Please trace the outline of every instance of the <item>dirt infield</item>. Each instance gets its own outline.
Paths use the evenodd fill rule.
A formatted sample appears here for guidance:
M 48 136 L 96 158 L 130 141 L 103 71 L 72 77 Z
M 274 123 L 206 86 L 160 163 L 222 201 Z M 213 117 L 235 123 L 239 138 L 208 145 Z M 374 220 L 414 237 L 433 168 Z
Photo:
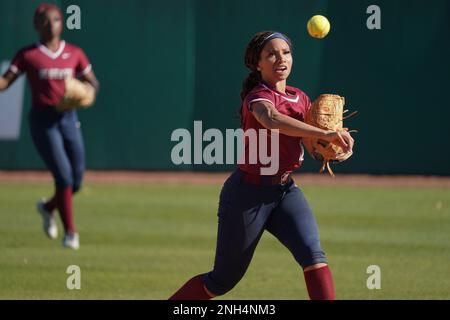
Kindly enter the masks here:
M 338 174 L 335 179 L 325 174 L 314 174 L 306 173 L 304 174 L 295 174 L 294 179 L 298 185 L 311 186 L 358 186 L 381 187 L 427 187 L 450 188 L 450 177 L 426 176 L 396 176 L 374 175 L 360 175 Z M 135 171 L 87 171 L 85 177 L 85 183 L 106 183 L 113 184 L 118 183 L 122 184 L 126 183 L 135 184 L 147 183 L 168 184 L 222 184 L 230 173 L 179 172 Z M 52 179 L 49 173 L 45 171 L 0 171 L 0 183 L 11 182 L 51 182 Z

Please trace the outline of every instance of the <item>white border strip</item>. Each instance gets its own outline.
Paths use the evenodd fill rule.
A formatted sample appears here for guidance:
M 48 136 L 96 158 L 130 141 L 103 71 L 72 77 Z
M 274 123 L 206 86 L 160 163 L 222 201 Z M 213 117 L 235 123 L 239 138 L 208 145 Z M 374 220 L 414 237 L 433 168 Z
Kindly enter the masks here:
M 274 102 L 273 102 L 270 100 L 263 98 L 259 98 L 252 100 L 248 102 L 247 107 L 248 110 L 250 110 L 250 105 L 255 102 L 261 101 L 265 101 L 270 103 L 275 106 Z
M 92 65 L 90 63 L 84 70 L 77 74 L 79 75 L 76 76 L 83 76 L 89 73 L 89 71 L 90 73 L 92 69 Z
M 54 52 L 50 50 L 45 46 L 43 44 L 39 43 L 36 44 L 40 51 L 42 52 L 49 57 L 54 60 L 59 57 L 62 53 L 65 47 L 65 42 L 66 41 L 62 40 L 58 49 L 56 52 Z

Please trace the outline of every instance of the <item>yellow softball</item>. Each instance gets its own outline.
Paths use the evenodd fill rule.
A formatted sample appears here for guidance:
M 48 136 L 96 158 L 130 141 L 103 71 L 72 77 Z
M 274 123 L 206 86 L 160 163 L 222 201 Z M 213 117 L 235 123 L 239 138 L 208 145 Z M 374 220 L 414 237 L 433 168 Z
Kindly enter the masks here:
M 308 32 L 312 37 L 320 39 L 323 38 L 329 33 L 330 29 L 330 24 L 328 20 L 325 16 L 320 15 L 316 15 L 312 17 L 308 20 L 307 27 Z

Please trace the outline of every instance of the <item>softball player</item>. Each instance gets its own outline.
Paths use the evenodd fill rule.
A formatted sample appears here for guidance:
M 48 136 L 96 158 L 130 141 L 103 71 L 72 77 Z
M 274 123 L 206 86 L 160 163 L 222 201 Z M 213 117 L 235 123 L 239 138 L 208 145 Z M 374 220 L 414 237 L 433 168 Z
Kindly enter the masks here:
M 0 90 L 5 90 L 17 79 L 20 74 L 26 73 L 32 91 L 32 106 L 29 116 L 29 123 L 33 142 L 38 152 L 53 176 L 56 190 L 54 196 L 48 201 L 42 200 L 37 203 L 37 210 L 42 215 L 44 232 L 52 239 L 57 238 L 57 229 L 53 212 L 58 209 L 64 228 L 63 247 L 79 249 L 79 236 L 75 228 L 73 220 L 72 193 L 77 192 L 80 188 L 85 167 L 84 146 L 76 111 L 72 110 L 61 112 L 55 111 L 55 106 L 61 101 L 65 90 L 64 79 L 69 76 L 76 77 L 89 83 L 97 90 L 99 85 L 88 59 L 82 49 L 60 39 L 63 27 L 63 15 L 57 6 L 50 4 L 40 4 L 36 10 L 34 16 L 34 25 L 40 38 L 38 43 L 25 47 L 16 54 L 8 70 L 0 79 Z
M 302 192 L 292 180 L 291 172 L 300 167 L 303 161 L 303 153 L 302 138 L 319 138 L 341 146 L 346 152 L 353 148 L 353 140 L 348 132 L 326 131 L 303 123 L 305 113 L 310 104 L 310 99 L 299 89 L 285 85 L 292 67 L 291 42 L 284 34 L 276 32 L 260 32 L 255 35 L 248 45 L 245 55 L 245 64 L 251 71 L 242 86 L 241 123 L 244 130 L 279 129 L 279 171 L 275 176 L 260 175 L 261 163 L 252 164 L 248 163 L 241 164 L 225 182 L 220 195 L 218 214 L 219 221 L 215 261 L 213 271 L 195 276 L 176 292 L 170 299 L 199 300 L 212 298 L 230 291 L 244 275 L 263 232 L 267 230 L 286 246 L 303 269 L 308 292 L 311 299 L 334 299 L 335 295 L 331 273 L 324 253 L 320 244 L 318 230 L 313 213 Z M 249 142 L 246 138 L 245 145 L 246 159 L 249 159 Z

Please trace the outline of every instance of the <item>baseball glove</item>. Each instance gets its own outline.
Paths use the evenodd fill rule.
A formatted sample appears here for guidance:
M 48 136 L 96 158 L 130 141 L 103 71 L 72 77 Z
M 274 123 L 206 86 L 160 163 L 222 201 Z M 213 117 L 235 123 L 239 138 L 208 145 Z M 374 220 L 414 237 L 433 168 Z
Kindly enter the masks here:
M 74 78 L 69 77 L 65 79 L 65 92 L 64 96 L 56 107 L 57 110 L 61 112 L 68 110 L 79 108 L 86 108 L 90 107 L 94 103 L 95 97 L 95 90 L 93 86 L 85 82 L 82 82 Z
M 347 128 L 343 128 L 343 120 L 355 115 L 358 112 L 356 111 L 344 117 L 344 113 L 348 112 L 348 110 L 344 110 L 345 98 L 338 95 L 332 94 L 322 94 L 312 103 L 306 114 L 305 119 L 306 123 L 325 130 L 340 131 L 348 130 Z M 319 139 L 310 138 L 308 141 L 309 146 L 312 151 L 312 156 L 317 160 L 322 162 L 321 173 L 327 168 L 330 175 L 334 177 L 334 174 L 330 166 L 330 162 L 341 162 L 347 160 L 353 153 L 352 151 L 344 152 L 342 148 L 329 142 Z M 349 132 L 356 132 L 356 129 Z

